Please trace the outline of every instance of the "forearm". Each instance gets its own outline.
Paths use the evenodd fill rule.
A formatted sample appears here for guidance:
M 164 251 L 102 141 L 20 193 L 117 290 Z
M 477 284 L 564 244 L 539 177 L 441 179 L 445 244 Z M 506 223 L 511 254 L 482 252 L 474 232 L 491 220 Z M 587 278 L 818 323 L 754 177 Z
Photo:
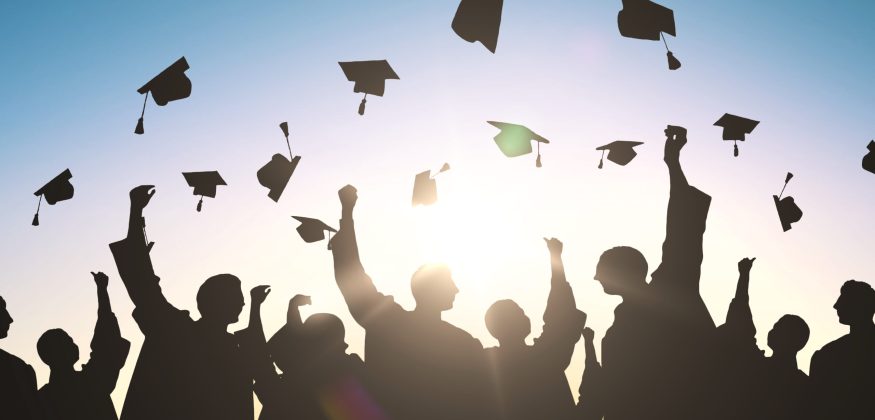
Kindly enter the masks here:
M 558 285 L 562 285 L 567 282 L 564 265 L 561 255 L 551 255 L 551 270 L 552 274 L 551 279 L 551 283 L 554 287 Z
M 253 303 L 250 308 L 250 316 L 248 328 L 253 335 L 262 343 L 266 341 L 265 335 L 264 334 L 262 321 L 261 316 L 261 303 Z
M 134 240 L 137 240 L 141 243 L 146 243 L 145 232 L 144 233 L 145 221 L 143 214 L 143 210 L 132 206 L 130 210 L 127 238 Z
M 678 159 L 674 159 L 667 162 L 667 166 L 669 171 L 670 179 L 670 184 L 671 188 L 685 188 L 689 187 L 689 184 L 680 163 Z
M 735 296 L 736 299 L 748 299 L 749 293 L 749 286 L 750 274 L 747 272 L 740 272 L 739 275 Z
M 111 305 L 107 289 L 106 287 L 99 286 L 97 287 L 98 307 L 98 315 L 111 314 L 112 312 Z
M 287 312 L 287 319 L 286 323 L 291 327 L 298 329 L 303 325 L 302 317 L 300 313 L 300 309 L 298 306 L 290 305 Z

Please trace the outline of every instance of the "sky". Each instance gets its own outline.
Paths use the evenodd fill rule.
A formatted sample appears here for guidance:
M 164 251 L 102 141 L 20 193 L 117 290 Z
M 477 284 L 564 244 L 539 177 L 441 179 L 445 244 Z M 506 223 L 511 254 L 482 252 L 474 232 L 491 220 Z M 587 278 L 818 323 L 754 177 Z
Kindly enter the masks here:
M 786 312 L 802 316 L 811 327 L 811 339 L 799 356 L 799 367 L 807 372 L 812 352 L 847 332 L 831 309 L 842 283 L 850 278 L 875 283 L 872 242 L 875 237 L 875 177 L 859 165 L 874 134 L 875 88 L 872 82 L 875 4 L 869 2 L 793 1 L 661 1 L 676 12 L 677 36 L 667 42 L 684 67 L 669 72 L 662 43 L 620 37 L 615 20 L 621 1 L 506 0 L 496 55 L 456 37 L 450 26 L 458 1 L 327 0 L 318 2 L 155 1 L 151 2 L 3 2 L 0 6 L 0 188 L 0 255 L 4 268 L 0 290 L 15 321 L 0 347 L 33 364 L 40 384 L 47 382 L 49 370 L 38 358 L 35 343 L 44 330 L 63 327 L 78 342 L 85 363 L 98 305 L 90 270 L 109 273 L 113 308 L 133 348 L 113 396 L 120 409 L 142 340 L 107 245 L 125 236 L 131 187 L 154 184 L 157 192 L 145 213 L 153 260 L 168 300 L 196 316 L 195 294 L 202 281 L 213 274 L 232 273 L 240 277 L 246 290 L 261 283 L 273 286 L 263 311 L 268 336 L 282 325 L 288 299 L 299 292 L 313 297 L 304 314 L 329 311 L 344 319 L 351 351 L 362 354 L 364 331 L 351 319 L 333 280 L 331 256 L 324 243 L 304 244 L 291 215 L 317 217 L 337 227 L 340 211 L 336 190 L 349 183 L 358 187 L 357 228 L 364 266 L 380 290 L 412 309 L 409 278 L 425 262 L 447 262 L 461 291 L 445 319 L 467 330 L 489 347 L 497 344 L 486 330 L 482 315 L 495 299 L 514 298 L 533 320 L 533 336 L 539 334 L 551 274 L 544 236 L 563 240 L 568 278 L 598 340 L 610 325 L 619 298 L 606 295 L 592 278 L 600 252 L 620 244 L 639 248 L 653 269 L 659 264 L 669 180 L 662 159 L 665 125 L 682 125 L 690 131 L 681 159 L 690 182 L 712 196 L 700 290 L 717 324 L 722 323 L 737 280 L 737 260 L 756 256 L 750 290 L 760 348 L 772 324 Z M 143 136 L 132 134 L 144 99 L 135 90 L 183 55 L 191 66 L 192 96 L 160 108 L 149 100 Z M 385 97 L 369 97 L 366 116 L 356 115 L 359 99 L 336 62 L 387 59 L 401 79 L 387 81 Z M 486 120 L 522 123 L 552 141 L 541 148 L 543 168 L 535 168 L 533 155 L 506 159 L 491 140 L 497 132 Z M 269 199 L 254 173 L 276 153 L 287 153 L 278 123 L 289 121 L 293 153 L 303 158 L 278 204 Z M 74 199 L 41 207 L 39 228 L 29 225 L 38 201 L 33 192 L 68 167 L 76 190 Z M 409 199 L 415 174 L 446 162 L 453 168 L 438 178 L 439 203 L 412 209 Z M 200 211 L 180 172 L 219 170 L 227 183 Z M 727 112 L 761 121 L 735 157 L 714 121 Z M 770 195 L 779 194 L 787 171 L 796 175 L 787 188 L 805 214 L 792 230 L 783 233 Z M 642 141 L 637 158 L 624 168 L 608 162 L 599 171 L 597 146 L 616 140 Z M 582 341 L 566 374 L 576 395 L 584 360 Z M 232 331 L 247 325 L 247 308 Z

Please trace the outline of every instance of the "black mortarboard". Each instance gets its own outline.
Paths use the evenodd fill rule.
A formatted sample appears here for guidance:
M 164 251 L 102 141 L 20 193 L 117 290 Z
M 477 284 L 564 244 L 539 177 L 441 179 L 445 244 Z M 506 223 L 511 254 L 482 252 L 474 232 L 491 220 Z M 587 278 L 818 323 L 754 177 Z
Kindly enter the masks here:
M 773 195 L 773 199 L 778 212 L 779 217 L 782 227 L 785 232 L 791 229 L 791 224 L 799 221 L 804 213 L 801 210 L 795 202 L 793 198 L 789 196 L 781 198 L 788 182 L 793 178 L 793 174 L 788 172 L 786 177 L 784 186 L 781 191 L 780 195 Z
M 354 92 L 365 94 L 359 107 L 358 114 L 363 115 L 365 110 L 366 98 L 368 94 L 380 96 L 382 97 L 384 93 L 386 79 L 400 79 L 399 77 L 390 66 L 387 60 L 373 60 L 369 61 L 338 62 L 348 80 L 355 82 L 354 87 Z
M 500 26 L 503 0 L 461 0 L 451 26 L 457 35 L 469 42 L 479 41 L 491 52 L 495 54 Z
M 337 230 L 329 226 L 320 220 L 312 218 L 297 216 L 291 216 L 301 223 L 297 229 L 297 231 L 303 240 L 307 243 L 312 243 L 325 239 L 325 231 L 329 232 L 329 242 L 328 249 L 331 249 L 330 238 L 330 234 L 333 232 L 337 233 Z
M 432 170 L 427 170 L 416 175 L 414 185 L 412 200 L 412 206 L 423 205 L 430 205 L 437 201 L 437 188 L 435 179 L 431 174 Z M 445 163 L 439 171 L 435 175 L 446 171 L 450 169 L 449 164 Z
M 284 134 L 290 155 L 290 159 L 280 154 L 274 154 L 271 160 L 257 171 L 257 177 L 260 184 L 269 189 L 268 197 L 277 202 L 282 194 L 290 179 L 301 157 L 292 154 L 288 137 L 289 135 L 288 126 L 287 122 L 282 122 L 280 127 Z
M 217 187 L 219 185 L 227 185 L 224 180 L 217 171 L 205 171 L 203 172 L 193 172 L 183 173 L 184 176 L 189 186 L 194 188 L 193 195 L 199 195 L 201 197 L 197 205 L 197 211 L 200 212 L 202 207 L 203 197 L 208 197 L 215 198 Z
M 43 197 L 49 205 L 53 205 L 58 202 L 70 199 L 74 196 L 74 188 L 70 181 L 72 175 L 70 169 L 66 169 L 61 173 L 55 177 L 33 194 L 39 196 L 38 207 L 36 212 L 32 221 L 32 226 L 39 226 L 39 221 L 38 214 Z
M 865 155 L 862 161 L 862 167 L 866 170 L 870 172 L 875 173 L 875 140 L 869 142 L 867 147 L 869 151 L 867 155 Z
M 662 38 L 666 47 L 669 67 L 672 71 L 680 68 L 681 64 L 668 48 L 663 34 L 666 33 L 676 37 L 674 14 L 672 10 L 649 0 L 622 0 L 623 8 L 618 14 L 618 24 L 621 35 L 625 37 L 657 41 Z
M 726 113 L 713 125 L 723 127 L 723 135 L 722 137 L 724 141 L 745 141 L 745 135 L 750 134 L 759 123 L 759 121 L 749 119 Z M 739 155 L 737 143 L 734 143 L 734 157 Z
M 500 129 L 500 133 L 493 138 L 500 149 L 507 157 L 514 157 L 532 153 L 531 141 L 537 142 L 538 154 L 536 160 L 536 166 L 541 167 L 540 143 L 548 144 L 549 140 L 535 133 L 531 130 L 524 126 L 515 124 L 491 121 L 486 121 L 490 124 Z
M 603 151 L 601 160 L 598 167 L 600 170 L 603 166 L 603 160 L 605 156 L 605 151 L 608 150 L 607 159 L 621 166 L 624 166 L 630 162 L 637 154 L 633 147 L 643 144 L 643 142 L 629 141 L 615 141 L 608 144 L 595 148 L 599 150 Z
M 179 59 L 136 91 L 141 94 L 145 94 L 143 108 L 135 130 L 135 134 L 144 134 L 144 129 L 143 120 L 145 109 L 149 94 L 151 92 L 153 99 L 158 106 L 165 106 L 168 102 L 186 98 L 191 94 L 192 85 L 190 79 L 183 73 L 190 68 L 184 56 Z

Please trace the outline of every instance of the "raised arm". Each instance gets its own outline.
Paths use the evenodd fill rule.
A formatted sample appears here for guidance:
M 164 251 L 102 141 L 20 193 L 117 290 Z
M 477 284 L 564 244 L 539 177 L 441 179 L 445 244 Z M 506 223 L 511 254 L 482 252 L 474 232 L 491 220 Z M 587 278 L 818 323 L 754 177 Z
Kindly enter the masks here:
M 339 195 L 342 207 L 342 217 L 339 230 L 332 240 L 331 247 L 334 261 L 335 279 L 353 317 L 361 326 L 366 326 L 370 318 L 375 315 L 377 311 L 386 309 L 390 306 L 396 306 L 389 298 L 377 291 L 372 280 L 365 272 L 360 259 L 353 217 L 353 212 L 357 199 L 357 191 L 353 186 L 348 185 L 339 190 Z
M 250 294 L 251 302 L 249 323 L 247 328 L 234 334 L 239 343 L 251 375 L 257 381 L 262 380 L 268 380 L 276 375 L 267 347 L 261 316 L 261 309 L 263 304 L 270 292 L 270 286 L 262 285 L 251 289 Z
M 666 289 L 684 294 L 698 294 L 703 254 L 703 239 L 711 197 L 694 187 L 690 186 L 684 173 L 679 160 L 681 150 L 687 142 L 686 129 L 676 126 L 668 126 L 665 131 L 666 137 L 664 157 L 670 176 L 670 193 L 666 224 L 666 235 L 663 245 L 662 262 L 652 275 L 652 285 L 657 288 Z
M 92 273 L 97 290 L 98 300 L 98 317 L 91 343 L 91 356 L 89 361 L 83 369 L 91 380 L 105 392 L 111 392 L 115 387 L 120 369 L 124 366 L 130 347 L 130 343 L 122 337 L 116 317 L 112 311 L 108 291 L 108 276 L 102 272 Z
M 757 258 L 744 258 L 738 262 L 738 266 L 739 276 L 735 296 L 731 302 L 728 311 L 725 324 L 720 327 L 721 333 L 726 338 L 731 340 L 735 344 L 747 347 L 751 346 L 756 348 L 756 329 L 752 317 L 749 301 L 748 288 L 749 290 L 750 273 L 753 263 Z
M 605 385 L 601 379 L 602 369 L 597 356 L 594 343 L 594 331 L 586 326 L 581 333 L 584 339 L 585 345 L 585 367 L 579 389 L 578 411 L 580 420 L 599 420 L 603 417 L 604 413 L 602 401 L 602 393 L 605 392 L 604 385 Z
M 131 299 L 138 310 L 149 313 L 170 307 L 163 294 L 159 285 L 159 279 L 155 274 L 149 254 L 152 243 L 146 243 L 145 230 L 145 220 L 143 216 L 143 210 L 148 204 L 155 192 L 152 185 L 145 185 L 134 188 L 130 193 L 131 206 L 127 238 L 110 245 L 119 273 Z
M 574 295 L 570 285 L 567 281 L 562 257 L 563 245 L 557 238 L 545 239 L 551 260 L 551 287 L 545 311 L 543 316 L 544 324 L 542 335 L 536 340 L 535 347 L 543 359 L 555 368 L 564 370 L 570 362 L 574 347 L 580 337 L 581 321 L 585 326 L 585 314 L 577 310 Z

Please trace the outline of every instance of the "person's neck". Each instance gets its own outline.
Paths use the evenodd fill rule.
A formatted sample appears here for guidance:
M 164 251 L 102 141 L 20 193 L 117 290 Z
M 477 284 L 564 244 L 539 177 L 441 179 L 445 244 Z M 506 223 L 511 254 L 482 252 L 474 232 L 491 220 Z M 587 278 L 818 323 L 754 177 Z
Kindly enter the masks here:
M 206 318 L 201 318 L 199 322 L 204 326 L 204 328 L 212 332 L 220 333 L 227 333 L 227 331 L 229 324 L 225 322 L 217 321 Z
M 435 320 L 441 320 L 442 311 L 434 308 L 426 307 L 419 305 L 417 305 L 414 311 L 417 315 L 430 319 Z
M 76 373 L 75 369 L 73 365 L 68 366 L 70 367 L 58 368 L 51 368 L 50 377 L 50 382 L 62 382 L 71 377 Z
M 783 368 L 797 370 L 798 368 L 797 361 L 795 353 L 786 353 L 774 352 L 771 358 L 776 364 Z
M 526 344 L 524 340 L 499 340 L 500 349 L 504 350 L 516 352 L 521 350 L 525 348 Z
M 871 320 L 866 322 L 861 322 L 850 325 L 850 334 L 853 335 L 866 334 L 875 331 L 875 325 Z

